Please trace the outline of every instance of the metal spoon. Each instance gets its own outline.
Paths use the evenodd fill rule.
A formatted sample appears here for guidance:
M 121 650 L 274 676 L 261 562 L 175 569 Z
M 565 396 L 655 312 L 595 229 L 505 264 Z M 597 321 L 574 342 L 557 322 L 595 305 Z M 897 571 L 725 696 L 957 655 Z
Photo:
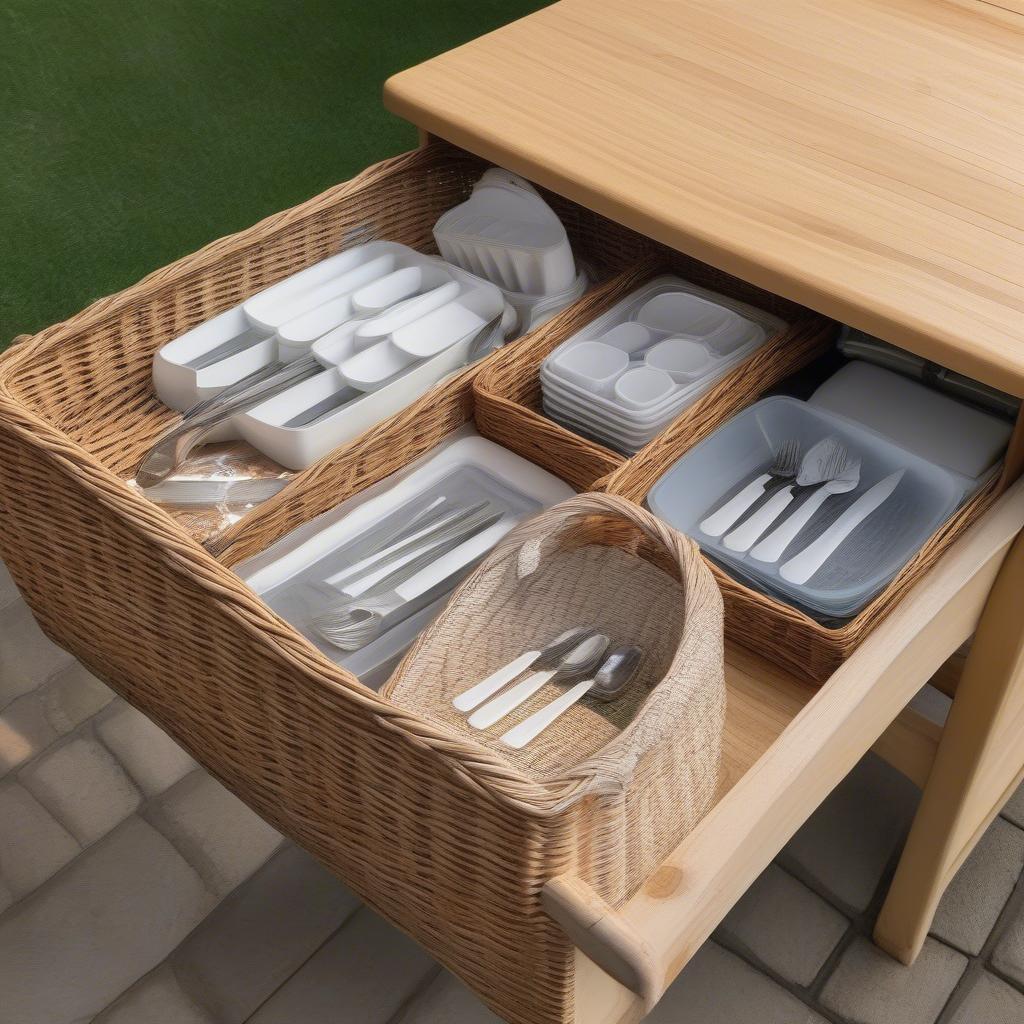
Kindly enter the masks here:
M 467 721 L 473 728 L 482 729 L 489 727 L 518 707 L 536 693 L 549 681 L 566 682 L 591 672 L 598 664 L 610 641 L 606 634 L 596 633 L 579 643 L 569 651 L 557 666 L 548 670 L 535 672 L 503 694 L 490 701 L 472 715 Z
M 593 626 L 572 628 L 562 633 L 544 647 L 525 652 L 511 662 L 499 668 L 483 680 L 455 697 L 452 702 L 457 710 L 467 712 L 481 704 L 535 663 L 541 668 L 555 667 L 567 653 L 581 642 L 597 632 Z
M 589 692 L 602 701 L 608 702 L 621 694 L 637 671 L 642 657 L 642 650 L 635 646 L 622 646 L 612 651 L 592 678 L 583 680 L 546 706 L 505 733 L 500 739 L 511 748 L 520 749 L 533 740 L 574 704 Z

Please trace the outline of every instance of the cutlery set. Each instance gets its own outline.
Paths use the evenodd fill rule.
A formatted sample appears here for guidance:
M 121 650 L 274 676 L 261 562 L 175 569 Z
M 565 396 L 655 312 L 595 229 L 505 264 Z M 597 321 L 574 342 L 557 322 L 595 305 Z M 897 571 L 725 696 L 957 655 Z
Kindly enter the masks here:
M 511 748 L 520 749 L 526 746 L 586 695 L 609 703 L 622 694 L 634 676 L 642 658 L 642 651 L 637 646 L 619 646 L 606 655 L 610 642 L 608 637 L 593 627 L 575 627 L 559 635 L 542 648 L 526 652 L 454 698 L 452 704 L 459 711 L 468 714 L 468 725 L 479 730 L 487 729 L 512 713 L 541 691 L 547 683 L 575 684 L 564 693 L 501 735 L 501 741 Z M 519 679 L 528 669 L 533 669 L 525 678 Z
M 784 327 L 781 320 L 753 308 L 666 274 L 633 293 L 556 348 L 540 366 L 544 412 L 567 427 L 630 455 L 651 441 L 669 423 L 735 365 Z
M 241 564 L 237 571 L 279 616 L 289 622 L 328 658 L 348 669 L 370 687 L 381 684 L 414 638 L 439 613 L 454 586 L 516 523 L 574 494 L 571 487 L 541 468 L 465 428 L 409 468 L 336 506 L 313 522 L 284 535 L 267 550 Z
M 750 406 L 680 458 L 658 481 L 646 499 L 652 510 L 671 525 L 697 540 L 705 552 L 735 577 L 826 622 L 852 616 L 878 592 L 960 504 L 970 487 L 966 480 L 852 421 L 793 398 L 773 397 Z

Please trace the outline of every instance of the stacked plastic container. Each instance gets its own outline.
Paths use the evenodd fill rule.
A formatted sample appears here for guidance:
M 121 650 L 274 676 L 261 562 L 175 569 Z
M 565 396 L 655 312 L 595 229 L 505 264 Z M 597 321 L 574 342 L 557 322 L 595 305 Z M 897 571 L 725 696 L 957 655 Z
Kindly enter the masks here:
M 580 297 L 587 287 L 587 273 L 576 265 L 568 236 L 558 217 L 527 180 L 496 166 L 487 170 L 474 187 L 470 199 L 442 215 L 434 227 L 435 240 L 444 259 L 496 284 L 518 314 L 520 334 L 535 328 Z
M 785 326 L 780 319 L 755 308 L 696 286 L 668 274 L 650 281 L 561 345 L 543 362 L 540 373 L 544 411 L 555 420 L 622 453 L 633 454 L 648 443 L 688 406 L 732 368 Z

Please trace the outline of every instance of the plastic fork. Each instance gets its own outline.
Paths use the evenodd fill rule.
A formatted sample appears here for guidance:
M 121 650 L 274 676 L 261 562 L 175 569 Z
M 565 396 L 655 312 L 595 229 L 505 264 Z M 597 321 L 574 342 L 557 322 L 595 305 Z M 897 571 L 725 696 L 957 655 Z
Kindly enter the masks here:
M 796 477 L 800 461 L 800 444 L 792 439 L 782 444 L 775 454 L 773 463 L 767 472 L 759 475 L 722 506 L 700 523 L 700 530 L 708 536 L 719 537 L 731 528 L 756 501 Z

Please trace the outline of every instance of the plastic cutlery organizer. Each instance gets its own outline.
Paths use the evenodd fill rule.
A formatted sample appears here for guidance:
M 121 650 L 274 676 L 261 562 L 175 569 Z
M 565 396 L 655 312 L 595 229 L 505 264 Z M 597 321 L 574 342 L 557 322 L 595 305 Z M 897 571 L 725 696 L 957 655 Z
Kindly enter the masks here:
M 678 460 L 651 490 L 647 502 L 654 513 L 698 542 L 704 551 L 736 576 L 801 608 L 820 619 L 841 619 L 853 615 L 891 579 L 979 483 L 920 458 L 886 438 L 850 420 L 788 397 L 768 398 L 745 410 Z M 835 437 L 861 464 L 859 485 L 850 492 L 830 497 L 789 545 L 781 558 L 771 564 L 757 560 L 751 553 L 730 550 L 722 536 L 712 537 L 702 531 L 700 523 L 771 466 L 778 449 L 788 441 L 797 441 L 803 453 L 825 437 Z M 875 485 L 899 470 L 904 472 L 893 492 L 833 552 L 804 585 L 787 582 L 781 571 L 788 561 L 812 544 L 840 515 Z M 774 525 L 799 508 L 799 497 Z
M 470 567 L 519 521 L 574 494 L 571 488 L 556 477 L 466 428 L 406 469 L 289 534 L 260 555 L 237 567 L 240 576 L 279 614 L 336 664 L 342 665 L 368 685 L 378 686 L 414 639 L 444 606 L 449 592 Z M 356 652 L 346 653 L 321 639 L 310 624 L 313 616 L 342 599 L 347 581 L 328 582 L 350 563 L 360 540 L 382 521 L 411 515 L 440 495 L 457 505 L 467 506 L 485 500 L 504 515 L 498 523 L 464 543 L 413 578 L 400 590 L 410 603 L 405 617 L 381 636 Z
M 785 326 L 780 319 L 744 303 L 717 294 L 670 275 L 660 276 L 623 300 L 554 350 L 541 366 L 544 411 L 557 420 L 626 453 L 634 453 L 655 437 L 679 412 L 708 389 L 730 369 Z
M 275 361 L 290 362 L 312 350 L 324 371 L 228 421 L 211 438 L 215 440 L 243 438 L 287 468 L 301 469 L 384 418 L 400 410 L 446 376 L 501 342 L 514 317 L 498 288 L 457 267 L 395 242 L 372 242 L 332 256 L 276 284 L 163 346 L 153 358 L 153 381 L 160 399 L 181 412 Z M 483 331 L 493 321 L 494 331 Z

